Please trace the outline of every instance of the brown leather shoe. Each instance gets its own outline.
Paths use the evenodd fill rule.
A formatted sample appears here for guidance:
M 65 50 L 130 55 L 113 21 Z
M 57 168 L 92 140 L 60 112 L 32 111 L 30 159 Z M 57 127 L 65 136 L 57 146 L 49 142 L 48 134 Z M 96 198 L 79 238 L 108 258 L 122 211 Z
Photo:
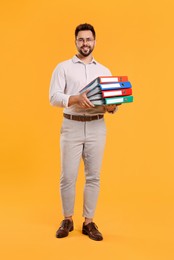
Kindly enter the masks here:
M 89 238 L 90 238 L 96 241 L 100 241 L 103 240 L 103 236 L 102 235 L 98 230 L 98 228 L 94 222 L 92 222 L 90 223 L 86 225 L 85 226 L 85 222 L 84 224 L 83 222 L 82 233 L 89 236 Z
M 71 221 L 68 219 L 64 219 L 61 223 L 61 224 L 59 228 L 56 233 L 56 237 L 59 238 L 64 238 L 64 237 L 68 236 L 69 232 L 73 231 L 74 227 L 73 225 L 73 221 Z

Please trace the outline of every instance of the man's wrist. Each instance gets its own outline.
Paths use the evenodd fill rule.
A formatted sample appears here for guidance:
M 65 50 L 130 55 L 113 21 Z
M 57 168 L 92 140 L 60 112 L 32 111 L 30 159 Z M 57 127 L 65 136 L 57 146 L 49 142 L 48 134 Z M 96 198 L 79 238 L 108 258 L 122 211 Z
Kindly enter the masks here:
M 73 95 L 69 97 L 69 99 L 68 106 L 71 106 L 77 103 L 79 98 L 79 95 Z

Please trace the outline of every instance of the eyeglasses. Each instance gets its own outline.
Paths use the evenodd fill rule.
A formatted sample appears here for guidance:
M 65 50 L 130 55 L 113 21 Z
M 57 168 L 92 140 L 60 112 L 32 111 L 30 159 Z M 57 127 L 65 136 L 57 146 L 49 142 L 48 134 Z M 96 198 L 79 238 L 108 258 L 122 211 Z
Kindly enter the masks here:
M 75 40 L 79 43 L 86 43 L 84 42 L 89 43 L 90 43 L 94 41 L 94 39 L 90 38 L 85 38 L 87 39 L 81 38 L 79 38 Z

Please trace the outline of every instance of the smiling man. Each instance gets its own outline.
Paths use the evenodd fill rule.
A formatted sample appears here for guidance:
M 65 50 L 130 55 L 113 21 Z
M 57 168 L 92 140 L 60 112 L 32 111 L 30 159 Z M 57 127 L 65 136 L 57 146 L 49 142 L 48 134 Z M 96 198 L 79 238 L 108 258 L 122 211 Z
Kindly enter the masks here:
M 105 112 L 113 113 L 117 110 L 117 105 L 103 106 L 99 106 L 95 107 L 86 96 L 87 92 L 79 94 L 79 91 L 90 82 L 99 76 L 111 76 L 110 70 L 95 60 L 92 55 L 94 49 L 96 44 L 96 35 L 93 26 L 87 23 L 78 25 L 75 31 L 75 42 L 77 50 L 77 54 L 72 59 L 59 63 L 53 72 L 50 85 L 50 103 L 54 106 L 63 107 L 64 109 L 60 140 L 61 152 L 61 167 L 60 188 L 63 212 L 64 218 L 59 228 L 56 233 L 56 238 L 62 238 L 68 236 L 69 232 L 74 229 L 73 219 L 75 198 L 75 188 L 79 165 L 81 158 L 83 159 L 85 168 L 85 179 L 83 211 L 84 221 L 82 227 L 82 233 L 89 236 L 93 240 L 99 241 L 104 238 L 93 221 L 95 211 L 100 187 L 100 171 L 105 144 L 106 132 L 104 117 Z
M 92 52 L 94 48 L 96 42 L 95 38 L 92 33 L 91 31 L 80 31 L 78 34 L 78 38 L 76 40 L 76 44 L 77 42 L 76 46 L 79 53 L 79 55 L 81 58 L 86 57 L 88 57 Z

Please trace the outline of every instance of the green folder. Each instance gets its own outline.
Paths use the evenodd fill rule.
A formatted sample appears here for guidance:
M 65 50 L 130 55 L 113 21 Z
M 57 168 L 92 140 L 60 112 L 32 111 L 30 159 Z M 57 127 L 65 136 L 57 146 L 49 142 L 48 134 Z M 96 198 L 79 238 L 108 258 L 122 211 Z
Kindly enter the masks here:
M 109 105 L 110 104 L 115 104 L 126 103 L 133 102 L 133 96 L 128 96 L 120 97 L 122 96 L 119 97 L 105 98 L 105 104 Z

